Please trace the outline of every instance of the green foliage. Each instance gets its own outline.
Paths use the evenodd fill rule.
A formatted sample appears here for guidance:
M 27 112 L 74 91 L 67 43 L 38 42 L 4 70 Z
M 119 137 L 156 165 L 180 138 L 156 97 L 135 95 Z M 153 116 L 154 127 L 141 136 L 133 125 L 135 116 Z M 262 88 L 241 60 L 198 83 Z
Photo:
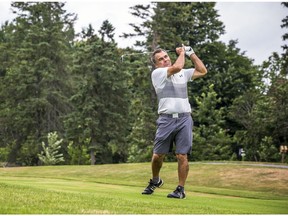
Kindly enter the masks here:
M 207 89 L 207 91 L 202 93 L 200 97 L 196 97 L 196 100 L 198 107 L 193 113 L 194 125 L 194 142 L 192 156 L 192 160 L 227 160 L 231 157 L 232 153 L 231 146 L 231 140 L 224 127 L 225 126 L 224 113 L 224 108 L 217 109 L 219 103 L 221 103 L 221 98 L 218 98 L 216 93 L 214 90 L 214 85 L 210 85 Z
M 25 166 L 34 165 L 38 165 L 39 163 L 39 159 L 38 154 L 40 150 L 40 144 L 35 144 L 34 141 L 35 143 L 34 137 L 30 136 L 31 137 L 28 137 L 26 141 L 22 143 L 21 148 L 19 151 L 19 153 L 16 159 L 16 164 L 19 165 Z
M 259 152 L 260 161 L 266 161 L 264 162 L 273 161 L 280 161 L 280 155 L 278 150 L 274 144 L 273 145 L 273 141 L 272 137 L 267 137 L 265 136 L 262 140 L 259 147 L 258 154 Z
M 73 141 L 70 142 L 67 148 L 69 157 L 70 157 L 70 164 L 84 165 L 88 165 L 90 162 L 89 152 L 88 147 L 87 147 L 90 142 L 88 139 L 85 143 L 84 141 L 85 144 L 79 143 L 79 145 L 75 146 L 73 145 Z
M 64 4 L 57 2 L 15 2 L 11 4 L 13 10 L 17 15 L 16 19 L 4 26 L 2 31 L 4 34 L 1 41 L 0 52 L 4 63 L 2 66 L 5 72 L 0 81 L 1 90 L 0 93 L 1 100 L 5 101 L 0 108 L 0 117 L 4 126 L 1 131 L 1 143 L 3 140 L 3 145 L 15 140 L 15 144 L 9 153 L 8 158 L 8 162 L 30 165 L 36 165 L 37 154 L 39 149 L 36 143 L 40 143 L 48 132 L 55 130 L 61 133 L 63 130 L 63 122 L 61 119 L 66 113 L 70 111 L 70 106 L 67 100 L 70 91 L 69 74 L 68 66 L 69 62 L 70 40 L 74 38 L 73 25 L 74 19 L 73 14 L 68 14 L 63 10 Z
M 100 30 L 101 38 L 94 34 L 94 29 L 90 26 L 82 31 L 82 40 L 76 42 L 73 58 L 73 66 L 72 70 L 74 76 L 73 81 L 75 84 L 73 94 L 70 100 L 74 108 L 73 112 L 67 115 L 65 119 L 65 123 L 68 139 L 73 141 L 73 146 L 77 149 L 82 149 L 82 145 L 89 139 L 89 143 L 84 145 L 90 152 L 91 160 L 91 164 L 100 163 L 125 162 L 127 156 L 125 139 L 128 128 L 128 121 L 127 116 L 129 104 L 128 100 L 129 96 L 128 88 L 127 84 L 129 75 L 121 66 L 120 59 L 120 53 L 116 46 L 113 37 L 113 27 L 108 21 L 104 21 Z
M 131 48 L 119 49 L 114 39 L 114 27 L 108 20 L 104 20 L 97 34 L 91 24 L 76 36 L 73 25 L 77 17 L 63 9 L 66 3 L 58 2 L 12 2 L 11 7 L 17 18 L 10 22 L 4 22 L 0 28 L 0 122 L 0 160 L 8 161 L 8 165 L 39 165 L 38 155 L 41 150 L 41 144 L 49 131 L 57 131 L 66 142 L 62 143 L 63 156 L 66 164 L 90 164 L 150 161 L 154 139 L 157 115 L 157 99 L 151 81 L 151 67 L 149 59 L 149 52 L 159 46 L 172 51 L 180 43 L 191 45 L 207 67 L 208 73 L 205 77 L 194 81 L 188 87 L 189 100 L 192 106 L 194 123 L 194 142 L 192 160 L 239 160 L 238 149 L 243 148 L 246 154 L 245 160 L 266 161 L 276 161 L 280 160 L 276 152 L 280 145 L 288 145 L 288 120 L 287 45 L 283 46 L 284 54 L 273 53 L 261 66 L 253 66 L 253 60 L 246 57 L 244 52 L 237 48 L 237 40 L 233 40 L 226 44 L 217 40 L 224 32 L 224 24 L 220 21 L 214 2 L 156 2 L 145 5 L 136 5 L 131 8 L 131 14 L 139 18 L 140 22 L 130 24 L 135 32 L 122 34 L 126 38 L 140 36 L 135 45 L 143 50 Z M 287 28 L 287 16 L 282 21 L 281 28 Z M 187 59 L 185 67 L 193 67 L 192 63 Z M 172 60 L 176 59 L 176 54 L 169 51 Z M 287 41 L 287 34 L 283 34 L 283 41 Z M 288 3 L 281 3 L 286 8 Z M 126 57 L 121 61 L 122 54 Z
M 149 161 L 151 157 L 156 126 L 155 124 L 157 116 L 157 106 L 156 101 L 157 101 L 155 92 L 154 92 L 151 80 L 151 75 L 149 65 L 147 61 L 147 56 L 134 58 L 133 56 L 126 59 L 125 66 L 127 71 L 130 75 L 128 85 L 129 83 L 129 89 L 131 93 L 129 98 L 130 102 L 129 111 L 129 122 L 131 126 L 130 132 L 127 137 L 128 149 L 128 162 L 138 162 Z
M 269 121 L 266 114 L 269 113 L 269 107 L 265 101 L 266 97 L 260 96 L 258 91 L 251 91 L 242 96 L 238 97 L 234 102 L 233 106 L 231 106 L 230 117 L 240 124 L 244 129 L 236 131 L 234 138 L 238 146 L 243 146 L 246 152 L 246 156 L 247 160 L 254 160 L 259 161 L 258 149 L 258 145 L 261 141 L 263 136 L 263 131 L 268 130 L 267 126 L 271 125 L 272 122 Z
M 286 28 L 286 31 L 282 37 L 283 41 L 286 42 L 282 47 L 284 52 L 282 55 L 281 68 L 281 69 L 280 73 L 287 78 L 288 72 L 288 46 L 286 41 L 288 40 L 288 30 L 287 32 L 288 26 L 288 15 L 286 15 L 286 17 L 282 19 L 282 23 L 281 28 Z M 287 9 L 288 7 L 288 3 L 286 2 L 282 2 L 281 4 Z
M 39 158 L 44 164 L 45 165 L 54 165 L 59 164 L 59 163 L 64 161 L 63 154 L 61 153 L 59 153 L 63 139 L 58 140 L 58 136 L 57 132 L 51 132 L 47 134 L 48 142 L 46 145 L 43 141 L 42 144 L 43 151 L 41 151 L 41 154 L 38 154 Z
M 7 148 L 1 147 L 0 150 L 0 162 L 6 162 L 8 158 L 8 153 L 9 153 Z
M 145 36 L 144 41 L 137 41 L 136 45 L 143 46 L 148 50 L 152 50 L 159 46 L 165 49 L 170 50 L 180 43 L 185 43 L 194 46 L 197 44 L 216 41 L 224 31 L 223 23 L 217 19 L 219 16 L 214 8 L 215 3 L 187 2 L 158 2 L 145 6 L 141 5 L 137 5 L 131 8 L 133 10 L 132 15 L 136 16 L 143 20 L 143 22 L 139 24 L 131 23 L 130 25 L 134 28 L 134 33 L 130 34 L 126 33 L 122 36 L 126 37 Z
M 129 136 L 128 137 L 128 141 L 130 144 L 128 152 L 129 154 L 128 162 L 143 162 L 151 160 L 152 151 L 153 147 L 154 133 L 150 132 L 156 130 L 155 124 L 156 123 L 151 121 L 151 119 L 155 118 L 155 114 L 149 110 L 144 110 L 135 118 L 135 122 L 133 125 L 132 130 Z

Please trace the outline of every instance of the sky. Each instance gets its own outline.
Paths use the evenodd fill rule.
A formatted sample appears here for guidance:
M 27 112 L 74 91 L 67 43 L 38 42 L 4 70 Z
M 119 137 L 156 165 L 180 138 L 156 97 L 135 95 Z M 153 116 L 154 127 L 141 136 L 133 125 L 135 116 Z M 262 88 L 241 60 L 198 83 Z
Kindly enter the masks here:
M 251 2 L 247 1 L 236 2 L 232 1 L 217 1 L 215 8 L 220 16 L 219 19 L 225 26 L 225 34 L 220 37 L 220 40 L 227 44 L 229 40 L 238 40 L 237 46 L 241 52 L 245 52 L 246 56 L 254 60 L 254 64 L 260 64 L 270 56 L 273 52 L 284 53 L 281 47 L 285 44 L 282 37 L 288 30 L 280 27 L 282 21 L 288 14 L 288 9 L 282 5 L 280 1 L 255 1 Z M 123 32 L 130 33 L 134 31 L 128 23 L 139 23 L 139 19 L 131 15 L 129 7 L 139 4 L 146 4 L 150 2 L 146 0 L 100 0 L 81 0 L 66 0 L 65 8 L 68 12 L 78 14 L 78 19 L 75 24 L 76 32 L 80 32 L 82 28 L 91 24 L 97 32 L 104 20 L 108 20 L 115 28 L 115 39 L 119 47 L 124 48 L 128 46 L 132 48 L 134 40 L 124 39 L 119 37 Z M 0 24 L 2 24 L 7 20 L 12 20 L 14 16 L 11 11 L 10 5 L 11 1 L 5 0 L 0 0 Z

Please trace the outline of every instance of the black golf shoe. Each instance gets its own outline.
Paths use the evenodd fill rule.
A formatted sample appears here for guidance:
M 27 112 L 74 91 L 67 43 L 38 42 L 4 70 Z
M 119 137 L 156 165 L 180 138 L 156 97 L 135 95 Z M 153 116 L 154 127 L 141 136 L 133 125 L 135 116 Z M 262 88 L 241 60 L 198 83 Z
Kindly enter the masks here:
M 152 179 L 149 180 L 151 181 L 147 183 L 149 183 L 147 187 L 146 187 L 142 193 L 143 194 L 148 195 L 152 194 L 157 187 L 160 188 L 164 183 L 164 182 L 161 178 L 158 183 L 155 184 L 152 180 Z
M 186 195 L 183 187 L 179 186 L 177 186 L 176 190 L 166 196 L 169 198 L 185 199 Z

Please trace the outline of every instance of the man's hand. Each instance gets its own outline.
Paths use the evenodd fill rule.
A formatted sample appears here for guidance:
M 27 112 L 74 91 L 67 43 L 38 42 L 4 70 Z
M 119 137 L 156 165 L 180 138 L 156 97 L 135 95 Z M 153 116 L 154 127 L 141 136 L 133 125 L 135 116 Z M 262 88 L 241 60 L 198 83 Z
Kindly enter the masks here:
M 184 47 L 185 49 L 185 54 L 190 58 L 191 55 L 195 53 L 191 46 L 186 46 Z
M 183 44 L 182 45 L 181 47 L 177 47 L 176 50 L 176 52 L 179 56 L 182 52 L 185 53 L 185 48 Z
M 178 53 L 178 57 L 172 66 L 169 67 L 167 71 L 167 77 L 171 77 L 170 76 L 175 74 L 176 73 L 180 72 L 183 68 L 185 64 L 185 49 L 183 44 L 181 47 L 177 47 L 176 50 L 177 55 Z

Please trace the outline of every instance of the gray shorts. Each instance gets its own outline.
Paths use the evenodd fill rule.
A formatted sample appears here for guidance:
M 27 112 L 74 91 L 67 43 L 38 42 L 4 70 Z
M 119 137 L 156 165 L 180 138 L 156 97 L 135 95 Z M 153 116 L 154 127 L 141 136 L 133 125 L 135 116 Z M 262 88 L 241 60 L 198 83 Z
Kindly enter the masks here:
M 192 143 L 193 137 L 192 133 L 193 121 L 192 117 L 190 113 L 186 113 L 182 116 L 177 117 L 173 117 L 170 115 L 160 114 L 157 120 L 157 129 L 154 142 L 154 147 L 153 152 L 157 154 L 166 154 L 172 152 L 174 143 L 176 148 L 175 151 L 176 154 L 191 154 L 192 148 Z

